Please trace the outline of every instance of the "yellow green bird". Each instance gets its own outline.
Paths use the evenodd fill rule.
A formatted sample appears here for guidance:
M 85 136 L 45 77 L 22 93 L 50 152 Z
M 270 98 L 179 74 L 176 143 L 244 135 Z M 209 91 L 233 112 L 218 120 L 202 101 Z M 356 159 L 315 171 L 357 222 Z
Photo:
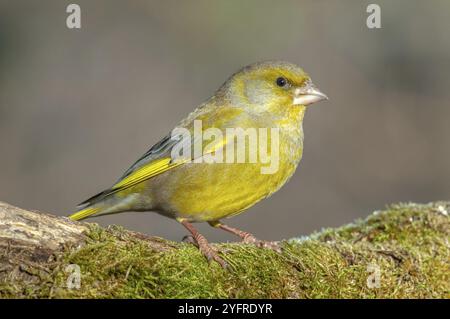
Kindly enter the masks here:
M 215 94 L 180 122 L 174 130 L 152 147 L 128 169 L 112 187 L 90 198 L 79 205 L 80 210 L 69 217 L 74 220 L 80 220 L 88 217 L 130 211 L 153 211 L 177 220 L 188 229 L 200 250 L 210 260 L 214 260 L 224 267 L 226 263 L 208 243 L 205 237 L 193 227 L 192 222 L 205 222 L 241 237 L 245 243 L 253 243 L 261 247 L 275 247 L 270 243 L 258 240 L 251 234 L 223 224 L 220 220 L 238 214 L 280 189 L 294 173 L 303 153 L 303 131 L 302 124 L 306 108 L 310 104 L 326 99 L 326 95 L 316 88 L 307 74 L 295 64 L 279 61 L 267 61 L 246 66 L 234 74 L 217 90 Z

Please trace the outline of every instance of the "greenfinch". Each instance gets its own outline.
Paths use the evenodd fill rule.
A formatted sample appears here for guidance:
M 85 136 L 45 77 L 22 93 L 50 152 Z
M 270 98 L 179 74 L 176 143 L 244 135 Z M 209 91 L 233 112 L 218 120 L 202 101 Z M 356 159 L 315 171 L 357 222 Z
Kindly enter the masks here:
M 307 106 L 328 98 L 314 86 L 309 76 L 295 64 L 279 61 L 267 61 L 248 65 L 234 74 L 206 101 L 180 122 L 177 128 L 152 147 L 128 169 L 112 187 L 90 198 L 79 205 L 79 210 L 69 217 L 73 220 L 80 220 L 88 217 L 130 211 L 153 211 L 176 220 L 186 227 L 198 247 L 208 260 L 214 260 L 226 268 L 226 263 L 209 244 L 205 237 L 193 227 L 192 222 L 207 222 L 212 226 L 235 234 L 247 243 L 252 243 L 260 247 L 275 248 L 274 244 L 256 239 L 252 234 L 223 224 L 221 219 L 237 215 L 280 189 L 294 173 L 302 157 L 303 149 L 303 132 L 302 123 Z

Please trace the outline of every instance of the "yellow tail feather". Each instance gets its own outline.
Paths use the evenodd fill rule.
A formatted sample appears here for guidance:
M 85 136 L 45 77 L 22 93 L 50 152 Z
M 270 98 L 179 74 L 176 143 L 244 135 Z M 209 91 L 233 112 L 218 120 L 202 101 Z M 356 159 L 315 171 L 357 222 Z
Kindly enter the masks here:
M 101 209 L 97 207 L 89 207 L 85 209 L 83 209 L 69 216 L 70 219 L 75 221 L 80 220 L 95 214 L 99 212 Z

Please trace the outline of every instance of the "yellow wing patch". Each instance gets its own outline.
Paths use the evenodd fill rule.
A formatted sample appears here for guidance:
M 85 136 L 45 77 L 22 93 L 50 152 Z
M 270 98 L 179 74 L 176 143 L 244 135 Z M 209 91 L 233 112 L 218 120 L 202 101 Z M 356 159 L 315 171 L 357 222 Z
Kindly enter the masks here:
M 170 158 L 163 158 L 149 163 L 138 169 L 120 181 L 111 188 L 111 192 L 116 192 L 136 185 L 150 178 L 160 174 L 184 163 L 186 163 L 182 161 L 172 162 Z
M 114 185 L 113 185 L 111 189 L 111 193 L 113 193 L 129 188 L 155 176 L 165 172 L 178 166 L 186 163 L 191 161 L 191 159 L 184 159 L 180 158 L 173 162 L 171 158 L 161 158 L 163 159 L 158 159 L 145 165 L 144 165 Z M 204 148 L 203 153 L 204 154 L 215 152 L 226 144 L 226 140 L 224 138 L 223 140 L 215 141 L 209 145 Z

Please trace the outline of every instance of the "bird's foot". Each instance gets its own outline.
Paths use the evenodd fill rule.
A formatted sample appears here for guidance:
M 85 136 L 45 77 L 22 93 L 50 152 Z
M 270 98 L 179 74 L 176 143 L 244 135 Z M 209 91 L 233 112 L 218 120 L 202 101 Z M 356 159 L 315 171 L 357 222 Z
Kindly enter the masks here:
M 217 251 L 208 243 L 207 239 L 196 230 L 191 223 L 183 219 L 177 220 L 186 228 L 187 228 L 192 235 L 192 237 L 188 236 L 182 239 L 185 241 L 192 241 L 197 246 L 200 251 L 206 258 L 210 262 L 213 260 L 217 262 L 223 269 L 228 268 L 228 264 L 219 256 Z
M 217 249 L 213 248 L 207 241 L 203 236 L 198 238 L 197 240 L 192 236 L 189 235 L 184 237 L 182 241 L 185 242 L 190 243 L 196 246 L 205 257 L 209 263 L 213 260 L 217 262 L 222 268 L 227 269 L 228 267 L 228 263 L 221 258 L 218 254 L 218 253 Z
M 207 258 L 208 262 L 211 262 L 213 260 L 217 262 L 223 269 L 227 269 L 228 267 L 228 263 L 219 256 L 217 251 L 209 245 L 205 245 L 207 246 L 199 246 L 199 249 L 206 258 Z
M 281 247 L 279 243 L 280 242 L 267 241 L 256 239 L 253 235 L 249 234 L 244 237 L 242 242 L 250 244 L 252 244 L 258 247 L 263 248 L 271 249 L 279 253 L 283 252 L 282 251 Z
M 238 229 L 224 224 L 219 221 L 211 221 L 213 222 L 209 222 L 211 226 L 222 229 L 235 235 L 240 237 L 244 243 L 252 244 L 258 247 L 271 249 L 277 252 L 281 253 L 281 248 L 278 242 L 272 242 L 260 240 L 254 237 L 251 233 L 244 231 Z

